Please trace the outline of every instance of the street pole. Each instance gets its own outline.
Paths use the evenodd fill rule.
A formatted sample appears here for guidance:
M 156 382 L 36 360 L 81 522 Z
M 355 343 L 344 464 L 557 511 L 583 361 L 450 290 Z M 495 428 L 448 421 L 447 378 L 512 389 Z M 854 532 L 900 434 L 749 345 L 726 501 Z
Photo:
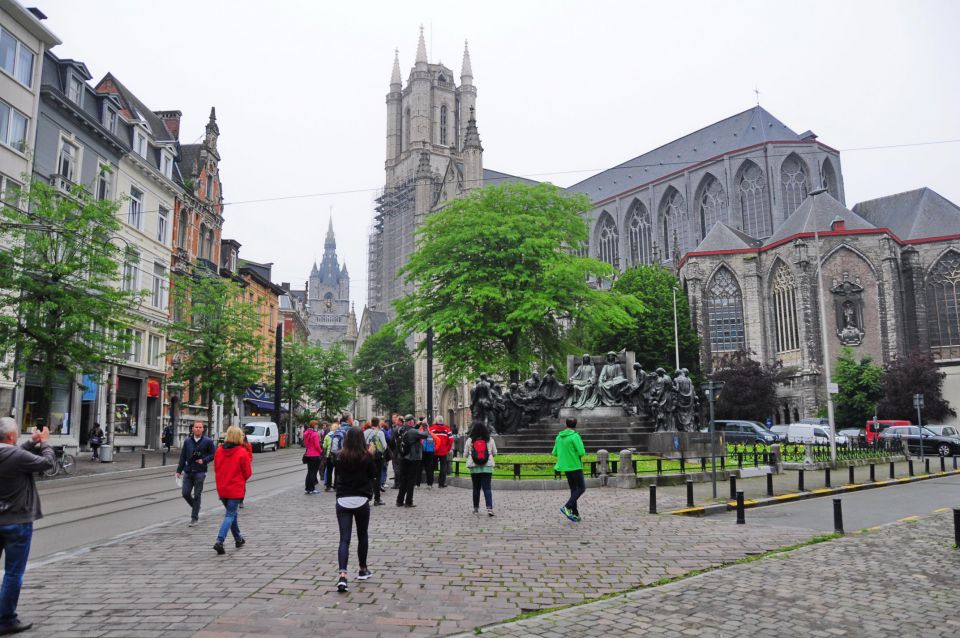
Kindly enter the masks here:
M 274 394 L 273 419 L 279 430 L 281 413 L 282 375 L 283 358 L 282 354 L 283 340 L 283 323 L 278 323 L 276 328 L 275 347 L 275 369 Z M 287 430 L 288 445 L 291 437 L 289 420 L 288 419 Z M 290 415 L 291 420 L 293 415 Z
M 711 380 L 702 384 L 702 388 L 706 395 L 709 403 L 709 413 L 710 417 L 709 424 L 709 431 L 711 443 L 712 457 L 712 495 L 715 500 L 717 497 L 717 481 L 716 458 L 715 421 L 714 407 L 716 392 L 723 387 L 724 383 Z
M 675 348 L 675 370 L 679 370 L 680 367 L 678 332 L 678 323 L 676 299 L 676 289 L 675 285 L 672 289 L 673 297 L 673 312 L 674 326 Z
M 924 395 L 919 393 L 914 394 L 914 402 L 917 412 L 919 443 L 921 461 L 921 465 L 925 464 L 924 457 L 922 425 L 922 416 L 921 412 L 924 405 Z
M 826 326 L 824 299 L 822 285 L 819 233 L 815 227 L 815 238 L 817 269 L 817 287 L 822 349 L 827 401 L 831 459 L 832 465 L 836 466 L 836 446 L 835 429 L 834 408 L 831 390 L 831 369 Z M 819 193 L 811 193 L 812 197 Z
M 433 387 L 434 382 L 433 377 L 433 328 L 429 327 L 426 334 L 426 395 L 427 393 L 426 402 L 427 420 L 428 424 L 432 424 L 434 408 L 433 401 L 434 388 Z

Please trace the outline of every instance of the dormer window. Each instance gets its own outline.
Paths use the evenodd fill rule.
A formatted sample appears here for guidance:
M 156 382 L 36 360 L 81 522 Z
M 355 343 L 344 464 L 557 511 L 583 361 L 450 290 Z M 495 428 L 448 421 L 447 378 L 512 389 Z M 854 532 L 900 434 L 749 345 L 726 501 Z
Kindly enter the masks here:
M 172 179 L 172 170 L 173 160 L 171 156 L 168 152 L 164 151 L 161 153 L 160 164 L 160 169 L 162 174 L 169 179 Z
M 143 158 L 146 158 L 147 154 L 147 139 L 145 134 L 137 127 L 134 131 L 134 151 Z
M 68 80 L 68 90 L 67 95 L 70 100 L 79 106 L 82 106 L 84 82 L 72 74 Z
M 112 107 L 106 104 L 104 105 L 102 122 L 104 127 L 111 133 L 116 133 L 117 111 Z

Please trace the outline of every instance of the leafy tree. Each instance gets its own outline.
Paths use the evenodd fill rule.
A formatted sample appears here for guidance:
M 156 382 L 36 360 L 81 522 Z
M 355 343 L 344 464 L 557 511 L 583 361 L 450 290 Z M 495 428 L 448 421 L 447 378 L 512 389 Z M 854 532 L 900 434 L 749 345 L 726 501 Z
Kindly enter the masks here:
M 95 200 L 78 185 L 67 196 L 41 181 L 31 184 L 23 209 L 9 198 L 0 208 L 0 244 L 7 244 L 0 252 L 0 308 L 9 309 L 0 313 L 0 352 L 17 353 L 7 361 L 22 373 L 31 368 L 39 377 L 42 385 L 42 402 L 36 413 L 48 422 L 54 382 L 84 373 L 97 374 L 124 357 L 132 342 L 127 329 L 133 321 L 130 311 L 138 291 L 119 291 L 121 249 L 114 241 L 121 226 L 115 215 L 117 202 Z
M 188 381 L 207 398 L 208 428 L 212 428 L 213 402 L 215 397 L 222 397 L 226 414 L 232 414 L 235 397 L 262 378 L 265 368 L 257 359 L 264 340 L 259 334 L 260 324 L 254 306 L 244 302 L 241 286 L 236 282 L 197 270 L 193 275 L 175 275 L 173 287 L 176 320 L 168 327 L 169 349 L 179 361 L 174 370 L 174 380 L 181 383 Z
M 351 370 L 347 354 L 339 344 L 335 344 L 325 350 L 321 348 L 318 360 L 317 377 L 314 385 L 308 392 L 313 400 L 318 404 L 318 413 L 326 418 L 330 418 L 340 412 L 349 405 L 354 398 L 355 384 L 354 376 Z
M 834 400 L 835 424 L 838 428 L 861 425 L 874 414 L 883 390 L 882 385 L 883 369 L 872 361 L 870 356 L 861 357 L 858 362 L 852 349 L 846 347 L 842 349 L 833 372 L 833 382 L 839 386 L 839 391 Z
M 387 324 L 376 333 L 365 340 L 353 361 L 359 392 L 372 397 L 378 409 L 386 413 L 412 413 L 414 409 L 414 357 L 406 345 L 405 340 L 396 330 L 392 324 Z
M 712 374 L 710 379 L 724 383 L 722 390 L 718 393 L 715 405 L 715 417 L 727 419 L 762 420 L 776 411 L 776 384 L 780 374 L 780 369 L 764 366 L 754 360 L 746 358 L 736 361 L 731 365 Z
M 878 417 L 888 419 L 908 419 L 912 421 L 917 412 L 912 401 L 914 394 L 924 394 L 924 406 L 921 412 L 924 423 L 928 422 L 935 423 L 957 415 L 942 395 L 942 384 L 946 375 L 938 366 L 931 352 L 927 351 L 916 351 L 895 359 L 887 366 L 882 378 L 882 395 L 878 408 Z
M 579 321 L 591 327 L 607 324 L 622 328 L 633 323 L 629 311 L 640 312 L 642 305 L 633 296 L 595 289 L 587 281 L 614 274 L 611 265 L 576 254 L 588 237 L 588 229 L 580 214 L 590 209 L 590 202 L 584 195 L 568 196 L 551 184 L 531 185 L 512 183 L 478 188 L 429 216 L 420 231 L 420 246 L 400 273 L 416 290 L 396 303 L 400 326 L 405 332 L 422 333 L 433 327 L 435 351 L 448 381 L 474 377 L 481 372 L 509 372 L 511 381 L 519 380 L 520 373 L 542 358 L 557 358 L 563 355 L 562 322 Z
M 323 349 L 317 346 L 297 341 L 284 343 L 283 350 L 282 370 L 283 382 L 281 392 L 281 400 L 287 403 L 291 414 L 297 414 L 297 409 L 302 401 L 317 384 L 319 380 L 318 375 L 322 363 Z
M 673 370 L 676 360 L 674 330 L 673 291 L 676 287 L 676 310 L 681 367 L 685 367 L 696 373 L 699 367 L 699 338 L 691 323 L 687 297 L 672 271 L 659 265 L 646 265 L 629 268 L 614 282 L 612 289 L 616 292 L 633 295 L 642 302 L 643 311 L 631 312 L 632 321 L 628 326 L 617 329 L 611 326 L 602 326 L 592 334 L 588 342 L 590 351 L 617 351 L 624 349 L 635 351 L 637 360 L 649 370 L 661 366 Z

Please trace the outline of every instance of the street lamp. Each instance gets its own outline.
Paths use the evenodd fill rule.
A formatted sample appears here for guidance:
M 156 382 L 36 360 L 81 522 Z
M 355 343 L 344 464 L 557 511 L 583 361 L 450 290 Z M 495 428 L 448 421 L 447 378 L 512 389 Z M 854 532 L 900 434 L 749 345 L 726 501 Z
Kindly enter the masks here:
M 677 306 L 676 295 L 677 290 L 676 286 L 672 286 L 673 306 L 673 320 L 674 326 L 675 348 L 675 370 L 679 370 L 680 368 L 679 350 L 678 329 Z
M 916 394 L 914 394 L 914 404 L 917 410 L 918 428 L 921 463 L 922 465 L 924 462 L 923 435 L 922 416 L 921 412 L 924 405 L 924 395 L 919 393 Z
M 827 403 L 831 458 L 831 463 L 835 468 L 837 458 L 835 428 L 834 406 L 832 396 L 838 389 L 832 382 L 829 347 L 827 334 L 825 312 L 825 305 L 822 282 L 822 263 L 820 250 L 819 231 L 818 226 L 814 225 L 814 232 L 817 268 L 816 268 L 818 300 L 822 350 Z M 826 192 L 826 188 L 810 191 L 809 196 L 813 197 Z M 802 247 L 798 247 L 798 253 L 803 251 Z
M 716 452 L 714 408 L 717 393 L 722 390 L 724 383 L 712 380 L 708 380 L 700 385 L 709 403 L 709 413 L 710 417 L 709 426 L 709 430 L 711 442 L 712 472 L 712 495 L 715 500 L 717 496 Z

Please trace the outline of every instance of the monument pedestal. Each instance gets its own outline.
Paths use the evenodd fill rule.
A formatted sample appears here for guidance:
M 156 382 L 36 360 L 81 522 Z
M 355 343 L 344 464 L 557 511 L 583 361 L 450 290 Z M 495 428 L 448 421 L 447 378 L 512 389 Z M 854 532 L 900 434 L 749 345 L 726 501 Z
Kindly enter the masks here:
M 716 455 L 720 456 L 723 452 L 719 432 L 714 434 L 698 432 L 653 432 L 649 434 L 647 449 L 649 453 L 656 454 L 669 459 L 710 457 Z
M 589 409 L 582 409 L 567 407 L 561 408 L 559 412 L 559 418 L 564 419 L 570 417 L 576 417 L 578 421 L 591 419 L 596 420 L 628 416 L 623 407 L 616 406 L 610 407 L 597 407 Z

